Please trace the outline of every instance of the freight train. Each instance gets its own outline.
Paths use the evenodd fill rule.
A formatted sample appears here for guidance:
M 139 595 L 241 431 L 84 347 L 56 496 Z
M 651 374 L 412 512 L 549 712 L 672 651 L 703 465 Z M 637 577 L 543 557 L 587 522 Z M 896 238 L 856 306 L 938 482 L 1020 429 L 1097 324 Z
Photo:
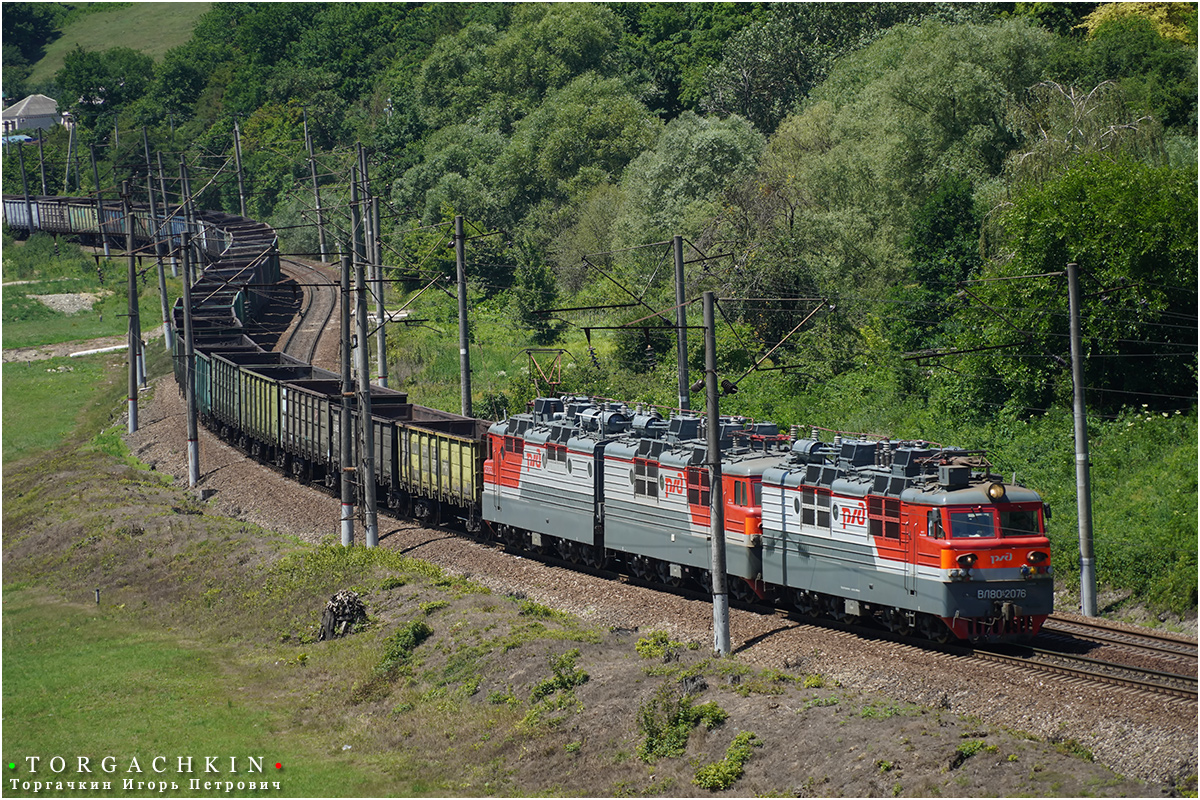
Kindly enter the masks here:
M 1036 636 L 1053 605 L 1053 571 L 1045 524 L 1050 512 L 1037 493 L 993 474 L 981 452 L 916 441 L 798 438 L 769 423 L 722 416 L 719 437 L 728 585 L 735 600 L 783 603 L 806 615 L 845 620 L 870 619 L 897 633 L 939 640 L 993 641 Z M 493 423 L 411 404 L 404 392 L 371 386 L 376 492 L 394 512 L 433 525 L 460 522 L 469 534 L 592 568 L 610 567 L 658 585 L 711 587 L 710 478 L 706 420 L 686 412 L 665 416 L 652 409 L 583 397 L 538 397 L 527 411 Z M 305 481 L 335 487 L 343 470 L 338 444 L 342 424 L 360 425 L 357 398 L 344 421 L 340 376 L 257 345 L 246 324 L 267 305 L 265 288 L 279 280 L 278 250 L 270 227 L 241 218 L 208 212 L 196 221 L 207 263 L 193 291 L 197 407 L 205 425 L 252 456 Z M 9 228 L 97 236 L 95 203 L 72 198 L 3 197 Z M 156 224 L 142 206 L 134 209 L 136 237 L 146 237 Z M 185 380 L 182 341 L 176 342 L 176 380 Z M 182 305 L 175 303 L 176 330 L 182 330 Z

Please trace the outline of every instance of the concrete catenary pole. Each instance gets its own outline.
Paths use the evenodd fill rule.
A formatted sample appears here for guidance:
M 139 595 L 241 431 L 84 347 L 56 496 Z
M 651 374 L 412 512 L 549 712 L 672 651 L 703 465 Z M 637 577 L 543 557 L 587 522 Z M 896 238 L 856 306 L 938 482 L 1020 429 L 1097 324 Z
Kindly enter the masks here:
M 352 546 L 354 535 L 354 496 L 352 454 L 352 429 L 350 421 L 353 404 L 354 392 L 350 365 L 351 361 L 350 320 L 350 283 L 351 257 L 343 253 L 341 260 L 341 348 L 342 394 L 340 425 L 339 462 L 341 473 L 341 542 L 343 546 Z
M 44 146 L 44 129 L 39 129 L 38 143 L 39 157 L 39 166 L 41 186 L 41 192 L 42 196 L 48 195 L 48 191 L 47 176 L 45 167 Z
M 106 227 L 103 212 L 103 208 L 97 161 L 95 143 L 90 145 L 91 160 L 96 196 L 97 225 L 102 244 L 103 251 L 106 258 L 110 257 L 110 251 L 108 239 L 105 233 Z
M 32 206 L 28 189 L 23 154 L 23 142 L 17 142 L 17 149 L 19 160 L 19 166 L 21 174 L 22 194 L 23 194 L 26 216 L 28 221 L 31 235 L 34 230 L 34 222 L 32 212 Z
M 192 256 L 189 262 L 194 273 L 202 269 L 200 254 L 203 242 L 197 229 L 197 222 L 194 203 L 190 189 L 190 181 L 185 156 L 180 154 L 180 172 L 181 188 L 185 217 L 185 227 L 191 233 L 192 251 Z M 194 281 L 194 275 L 185 273 L 184 281 Z
M 308 130 L 307 109 L 304 108 L 304 134 L 313 188 L 321 261 L 329 262 L 326 238 L 316 166 L 311 139 Z
M 191 284 L 185 279 L 182 291 L 182 302 L 184 321 L 184 355 L 185 393 L 187 404 L 187 442 L 189 487 L 195 488 L 200 480 L 197 411 L 195 388 L 195 373 L 194 340 L 192 324 Z M 188 272 L 189 250 L 189 234 L 185 232 L 181 235 L 181 248 L 185 274 Z
M 234 135 L 235 155 L 237 175 L 237 180 L 240 216 L 246 217 L 246 197 L 244 183 L 241 151 L 240 132 L 240 127 L 236 115 L 234 121 Z
M 359 418 L 360 430 L 360 442 L 358 467 L 363 493 L 365 538 L 367 547 L 376 547 L 378 543 L 378 534 L 375 467 L 374 462 L 374 433 L 372 419 L 371 384 L 370 380 L 367 314 L 367 289 L 364 264 L 359 262 L 356 271 L 357 309 L 357 333 L 360 344 L 358 351 Z
M 166 184 L 161 151 L 156 151 L 159 184 L 162 201 L 164 216 L 171 216 L 169 209 L 168 195 L 166 189 Z M 179 277 L 178 258 L 176 249 L 170 245 L 170 237 L 168 237 L 168 250 L 170 254 L 170 260 L 172 277 Z M 172 229 L 168 226 L 167 230 L 168 232 Z M 179 207 L 182 208 L 182 199 Z
M 75 124 L 73 123 L 69 126 L 68 141 L 68 150 L 66 158 L 66 167 L 64 177 L 64 193 L 69 193 L 71 188 L 71 184 L 70 180 L 72 157 L 75 152 Z M 78 180 L 78 168 L 76 168 L 76 176 Z M 76 186 L 79 185 L 77 180 Z
M 1070 340 L 1074 403 L 1074 428 L 1077 500 L 1080 552 L 1080 587 L 1081 613 L 1086 616 L 1097 616 L 1095 560 L 1093 549 L 1092 513 L 1090 489 L 1090 463 L 1083 376 L 1080 312 L 1080 297 L 1077 263 L 1067 263 L 1068 288 L 1069 292 Z
M 462 215 L 456 215 L 454 222 L 455 228 L 454 232 L 457 275 L 460 367 L 461 401 L 462 415 L 468 417 L 472 415 L 470 367 L 469 350 L 469 335 L 467 313 L 467 290 L 465 266 L 465 238 Z
M 155 248 L 156 264 L 162 316 L 162 325 L 165 347 L 169 352 L 172 348 L 172 342 L 169 299 L 167 294 L 164 259 L 164 244 L 161 230 L 162 224 L 155 198 L 153 174 L 146 128 L 143 125 L 143 140 L 145 160 L 147 172 L 147 188 L 151 218 L 150 226 Z M 162 195 L 164 210 L 162 217 L 166 217 L 165 210 L 166 197 Z
M 134 250 L 133 222 L 128 182 L 123 182 L 121 188 L 126 234 L 126 248 L 128 255 L 128 344 L 129 364 L 127 397 L 128 411 L 128 432 L 132 433 L 138 431 L 138 360 L 139 346 L 136 315 L 138 306 L 136 278 L 136 257 Z
M 707 415 L 707 447 L 710 470 L 710 521 L 714 640 L 714 652 L 724 657 L 730 653 L 729 608 L 726 563 L 720 442 L 719 406 L 716 361 L 715 316 L 715 297 L 712 291 L 703 294 L 703 307 L 705 334 L 705 351 Z
M 687 318 L 685 302 L 684 269 L 682 235 L 675 235 L 673 240 L 675 275 L 676 323 L 677 345 L 678 401 L 680 410 L 690 410 L 690 387 L 687 358 Z
M 378 382 L 382 387 L 388 387 L 388 369 L 386 339 L 386 319 L 385 288 L 383 276 L 382 250 L 379 231 L 379 209 L 377 197 L 372 197 L 370 213 L 372 218 L 373 244 L 373 253 L 374 287 L 378 320 L 377 324 Z

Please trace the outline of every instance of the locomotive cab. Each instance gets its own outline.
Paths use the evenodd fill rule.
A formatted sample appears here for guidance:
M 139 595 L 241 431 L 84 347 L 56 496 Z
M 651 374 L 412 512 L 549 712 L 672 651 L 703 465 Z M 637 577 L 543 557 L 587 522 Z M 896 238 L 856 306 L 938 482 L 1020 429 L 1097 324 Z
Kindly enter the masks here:
M 929 612 L 940 617 L 958 638 L 979 640 L 1036 634 L 1052 609 L 1053 594 L 1050 549 L 1044 526 L 1044 507 L 1039 496 L 1023 487 L 981 483 L 921 498 L 925 507 L 924 524 L 916 543 L 917 568 L 938 575 L 937 588 L 927 600 L 934 606 Z M 918 519 L 922 516 L 914 505 L 909 507 Z

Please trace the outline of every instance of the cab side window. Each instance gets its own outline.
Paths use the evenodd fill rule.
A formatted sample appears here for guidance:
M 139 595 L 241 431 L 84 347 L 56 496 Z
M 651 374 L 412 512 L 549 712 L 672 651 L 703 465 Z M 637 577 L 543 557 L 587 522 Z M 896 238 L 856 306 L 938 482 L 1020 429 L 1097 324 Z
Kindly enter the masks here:
M 941 539 L 945 538 L 941 520 L 941 512 L 938 510 L 931 510 L 928 514 L 928 521 L 927 534 L 928 538 Z

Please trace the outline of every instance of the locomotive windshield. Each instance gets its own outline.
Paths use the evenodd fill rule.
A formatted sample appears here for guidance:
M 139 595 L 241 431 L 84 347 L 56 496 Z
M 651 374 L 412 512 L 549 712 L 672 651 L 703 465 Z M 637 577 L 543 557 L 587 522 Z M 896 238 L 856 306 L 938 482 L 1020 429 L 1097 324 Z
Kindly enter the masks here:
M 995 536 L 995 519 L 993 513 L 989 510 L 965 510 L 950 512 L 950 532 L 951 538 L 978 538 Z
M 948 512 L 950 538 L 956 539 L 975 538 L 993 538 L 997 536 L 997 513 L 999 525 L 999 536 L 1004 537 L 1022 537 L 1043 535 L 1039 523 L 1039 516 L 1036 508 L 1012 507 L 994 510 L 990 508 L 970 508 L 952 509 Z M 940 524 L 936 533 L 931 528 L 931 534 L 940 539 Z
M 1005 537 L 1034 536 L 1042 535 L 1039 529 L 1037 510 L 1033 509 L 1012 509 L 999 511 L 1001 536 Z

